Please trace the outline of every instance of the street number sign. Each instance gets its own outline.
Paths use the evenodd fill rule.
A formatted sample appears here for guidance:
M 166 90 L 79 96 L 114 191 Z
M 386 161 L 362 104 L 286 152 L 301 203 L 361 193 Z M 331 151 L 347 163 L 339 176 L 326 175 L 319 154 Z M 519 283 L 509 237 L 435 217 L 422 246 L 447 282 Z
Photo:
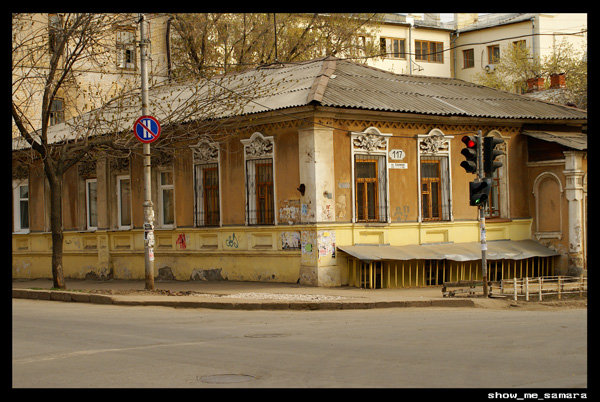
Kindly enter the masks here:
M 144 143 L 150 143 L 155 141 L 159 137 L 161 130 L 160 124 L 157 119 L 152 116 L 142 116 L 137 119 L 134 125 L 134 133 L 138 140 Z

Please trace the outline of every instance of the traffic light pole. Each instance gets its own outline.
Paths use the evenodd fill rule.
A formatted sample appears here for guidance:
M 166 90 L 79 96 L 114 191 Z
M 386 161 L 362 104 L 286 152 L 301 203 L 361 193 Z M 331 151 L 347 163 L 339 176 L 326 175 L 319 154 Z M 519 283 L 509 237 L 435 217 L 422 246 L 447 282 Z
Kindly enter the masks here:
M 482 255 L 482 269 L 483 291 L 484 298 L 488 296 L 487 265 L 486 253 L 487 249 L 485 225 L 485 217 L 484 208 L 486 203 L 478 206 L 480 226 L 481 251 Z M 483 142 L 482 131 L 478 130 L 478 169 L 478 178 L 482 181 L 484 177 L 483 160 Z
M 145 290 L 154 290 L 154 227 L 153 223 L 154 219 L 154 215 L 153 204 L 151 198 L 151 168 L 150 143 L 143 143 L 143 150 L 144 186 L 144 201 L 143 205 L 144 209 L 145 267 Z M 142 108 L 142 116 L 148 115 L 148 91 L 147 84 L 148 80 L 147 63 L 147 45 L 146 22 L 144 14 L 140 13 L 139 17 L 140 29 L 140 57 Z

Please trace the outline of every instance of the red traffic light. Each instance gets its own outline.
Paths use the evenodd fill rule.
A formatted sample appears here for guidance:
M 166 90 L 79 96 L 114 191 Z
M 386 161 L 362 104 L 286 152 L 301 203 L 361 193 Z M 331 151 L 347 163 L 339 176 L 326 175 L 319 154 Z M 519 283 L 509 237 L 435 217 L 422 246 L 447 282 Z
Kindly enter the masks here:
M 473 136 L 463 136 L 461 140 L 468 148 L 475 148 L 475 147 L 477 144 Z

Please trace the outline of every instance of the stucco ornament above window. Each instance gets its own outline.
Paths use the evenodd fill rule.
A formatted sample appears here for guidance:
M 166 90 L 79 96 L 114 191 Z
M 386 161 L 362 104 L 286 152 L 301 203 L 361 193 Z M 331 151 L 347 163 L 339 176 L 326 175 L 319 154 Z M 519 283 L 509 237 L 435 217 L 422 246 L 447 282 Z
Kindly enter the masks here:
M 447 153 L 449 149 L 449 139 L 445 137 L 441 131 L 437 129 L 432 129 L 428 135 L 424 136 L 419 139 L 419 149 L 422 154 L 428 154 Z
M 368 152 L 381 151 L 387 151 L 387 139 L 388 135 L 381 134 L 378 129 L 374 127 L 370 127 L 361 133 L 357 133 L 353 132 L 352 135 L 353 136 L 352 143 L 355 150 L 359 150 Z
M 197 144 L 190 146 L 193 152 L 194 156 L 194 162 L 199 163 L 213 163 L 218 162 L 219 148 L 217 143 L 213 141 L 206 135 L 202 135 L 199 140 Z
M 273 155 L 273 137 L 264 137 L 260 132 L 255 132 L 250 138 L 245 140 L 240 141 L 244 144 L 246 159 L 269 157 Z

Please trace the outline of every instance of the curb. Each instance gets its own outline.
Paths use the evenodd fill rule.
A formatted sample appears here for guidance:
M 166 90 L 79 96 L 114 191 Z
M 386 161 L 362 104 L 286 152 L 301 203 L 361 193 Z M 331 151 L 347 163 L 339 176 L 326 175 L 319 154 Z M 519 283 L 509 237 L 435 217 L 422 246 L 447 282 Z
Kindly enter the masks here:
M 31 289 L 12 289 L 12 298 L 56 301 L 101 304 L 107 304 L 125 306 L 157 306 L 177 308 L 200 308 L 242 310 L 334 310 L 409 307 L 476 307 L 475 301 L 468 299 L 426 300 L 391 301 L 367 302 L 262 302 L 222 302 L 175 300 L 124 300 L 118 296 L 64 291 L 37 290 Z

